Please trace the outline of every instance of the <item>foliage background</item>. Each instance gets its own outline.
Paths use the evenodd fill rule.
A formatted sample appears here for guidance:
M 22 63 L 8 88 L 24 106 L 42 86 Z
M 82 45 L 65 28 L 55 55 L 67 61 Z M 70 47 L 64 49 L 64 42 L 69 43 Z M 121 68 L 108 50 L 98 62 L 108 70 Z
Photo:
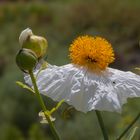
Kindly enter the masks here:
M 47 1 L 35 0 L 30 1 L 28 0 L 10 0 L 12 1 L 1 0 L 0 3 L 0 140 L 52 140 L 48 127 L 40 125 L 38 115 L 40 108 L 34 96 L 26 91 L 18 87 L 15 83 L 16 79 L 23 81 L 23 73 L 15 66 L 15 54 L 19 48 L 18 39 L 20 32 L 29 26 L 35 34 L 45 36 L 49 43 L 49 47 L 47 57 L 47 61 L 56 65 L 61 65 L 69 63 L 68 52 L 69 45 L 75 37 L 85 34 L 102 36 L 111 42 L 116 52 L 116 60 L 112 67 L 124 70 L 129 70 L 134 71 L 134 68 L 140 66 L 140 50 L 139 46 L 140 34 L 140 20 L 139 16 L 140 10 L 140 0 L 89 0 L 45 0 Z M 64 140 L 102 140 L 102 137 L 94 111 L 84 114 L 71 109 L 65 103 L 55 115 L 57 120 L 55 124 L 63 139 Z M 104 119 L 109 133 L 112 140 L 114 140 L 120 133 L 132 120 L 135 115 L 139 112 L 140 104 L 140 98 L 129 100 L 128 104 L 124 105 L 122 114 L 103 112 Z M 51 100 L 44 97 L 49 107 L 53 107 L 56 103 Z M 140 128 L 138 130 L 134 140 L 140 140 Z M 136 126 L 140 127 L 138 120 Z

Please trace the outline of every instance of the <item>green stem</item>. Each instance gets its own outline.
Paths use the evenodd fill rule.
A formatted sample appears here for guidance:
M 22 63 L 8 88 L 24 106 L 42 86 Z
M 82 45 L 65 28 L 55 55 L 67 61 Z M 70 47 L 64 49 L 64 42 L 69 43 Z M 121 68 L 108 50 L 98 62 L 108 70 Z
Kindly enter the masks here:
M 121 134 L 116 140 L 121 140 L 122 138 L 129 130 L 136 122 L 139 118 L 140 117 L 140 113 L 138 113 L 138 114 L 134 119 L 128 126 Z
M 43 100 L 39 92 L 36 82 L 36 80 L 32 71 L 29 71 L 30 76 L 32 81 L 33 87 L 34 85 L 34 90 L 36 94 L 36 95 L 41 107 L 42 107 L 43 112 L 47 112 L 47 110 Z M 56 140 L 60 140 L 60 138 L 57 132 L 53 123 L 50 119 L 50 116 L 45 113 L 44 113 L 46 118 L 48 122 L 53 135 L 55 139 Z
M 108 135 L 106 131 L 102 117 L 100 111 L 95 110 L 98 120 L 102 133 L 103 134 L 104 140 L 109 140 Z

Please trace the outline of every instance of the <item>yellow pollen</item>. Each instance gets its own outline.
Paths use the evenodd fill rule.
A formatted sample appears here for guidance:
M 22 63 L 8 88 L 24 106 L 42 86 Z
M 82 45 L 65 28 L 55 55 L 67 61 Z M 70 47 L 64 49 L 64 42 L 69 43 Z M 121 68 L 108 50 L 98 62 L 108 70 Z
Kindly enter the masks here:
M 104 39 L 100 37 L 82 36 L 74 40 L 72 44 L 70 46 L 70 50 L 69 48 L 70 54 L 70 58 L 73 64 L 80 65 L 78 66 L 83 66 L 95 72 L 100 72 L 104 70 L 108 67 L 109 64 L 113 62 L 115 58 L 114 57 L 114 52 L 112 47 L 110 43 Z

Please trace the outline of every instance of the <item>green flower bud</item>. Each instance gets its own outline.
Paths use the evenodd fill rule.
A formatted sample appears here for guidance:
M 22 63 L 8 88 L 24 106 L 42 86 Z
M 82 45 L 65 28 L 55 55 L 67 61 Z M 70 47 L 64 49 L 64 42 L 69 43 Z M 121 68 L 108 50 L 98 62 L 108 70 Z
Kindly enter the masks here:
M 38 36 L 33 35 L 29 37 L 26 41 L 27 42 L 24 42 L 22 47 L 25 48 L 30 49 L 35 52 L 38 58 L 42 58 L 46 53 L 47 49 L 47 42 L 45 38 Z
M 19 68 L 25 72 L 26 72 L 33 69 L 36 65 L 38 61 L 36 54 L 31 50 L 27 49 L 21 49 L 16 56 L 16 62 Z
M 22 31 L 21 35 L 20 33 L 19 41 L 22 47 L 22 48 L 26 48 L 31 50 L 35 52 L 37 56 L 37 58 L 41 58 L 46 54 L 47 50 L 47 45 L 48 47 L 47 43 L 48 44 L 46 39 L 44 37 L 33 35 L 32 31 L 28 28 L 26 30 Z

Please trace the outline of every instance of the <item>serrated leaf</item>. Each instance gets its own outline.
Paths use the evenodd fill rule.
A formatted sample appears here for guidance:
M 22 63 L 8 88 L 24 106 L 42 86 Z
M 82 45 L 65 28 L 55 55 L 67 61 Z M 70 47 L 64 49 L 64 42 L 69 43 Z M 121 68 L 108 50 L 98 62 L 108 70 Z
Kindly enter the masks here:
M 28 90 L 33 93 L 35 93 L 34 90 L 25 84 L 19 81 L 16 81 L 16 84 L 21 87 Z

